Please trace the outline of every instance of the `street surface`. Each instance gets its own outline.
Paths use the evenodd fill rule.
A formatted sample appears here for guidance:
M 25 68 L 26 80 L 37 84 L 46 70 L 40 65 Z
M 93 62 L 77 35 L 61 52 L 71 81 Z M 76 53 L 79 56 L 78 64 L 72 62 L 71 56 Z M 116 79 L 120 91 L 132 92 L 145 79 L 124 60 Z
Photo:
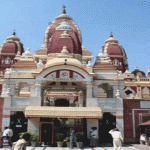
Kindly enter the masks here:
M 27 147 L 27 149 L 25 150 L 72 150 L 70 148 L 64 147 L 59 148 L 57 147 Z M 150 146 L 143 146 L 145 147 L 141 146 L 140 149 L 138 148 L 136 148 L 132 146 L 123 146 L 122 149 L 123 150 L 150 150 Z M 96 147 L 94 148 L 93 149 L 94 150 L 114 150 L 113 147 Z M 93 148 L 86 147 L 82 149 L 79 149 L 75 147 L 75 148 L 72 149 L 75 150 L 93 150 L 91 149 Z M 0 148 L 0 150 L 11 150 L 11 148 Z M 136 144 L 138 145 L 136 145 L 137 147 L 141 145 Z

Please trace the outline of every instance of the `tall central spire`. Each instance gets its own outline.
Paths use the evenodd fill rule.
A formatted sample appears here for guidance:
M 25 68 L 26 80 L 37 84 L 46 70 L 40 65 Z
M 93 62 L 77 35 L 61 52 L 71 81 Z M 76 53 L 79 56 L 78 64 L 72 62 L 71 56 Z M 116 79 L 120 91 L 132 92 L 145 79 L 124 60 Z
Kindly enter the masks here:
M 66 9 L 65 11 L 66 6 L 63 5 L 62 9 L 63 8 L 62 14 L 66 14 Z

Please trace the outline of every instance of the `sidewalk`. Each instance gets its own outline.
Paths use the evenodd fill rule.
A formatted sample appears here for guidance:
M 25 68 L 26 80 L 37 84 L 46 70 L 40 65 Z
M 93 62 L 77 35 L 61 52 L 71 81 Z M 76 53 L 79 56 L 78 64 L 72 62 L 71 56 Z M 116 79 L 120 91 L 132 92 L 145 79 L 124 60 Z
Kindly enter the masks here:
M 28 146 L 26 150 L 114 150 L 113 147 L 105 147 L 107 146 L 101 147 L 94 147 L 93 149 L 88 147 L 84 147 L 83 149 L 78 149 L 80 148 L 75 147 L 72 149 L 71 149 L 67 147 L 59 147 L 61 148 L 57 147 L 30 147 L 32 146 L 29 147 Z M 133 144 L 129 145 L 123 145 L 123 146 L 121 150 L 150 150 L 150 146 L 143 145 L 137 144 Z M 0 150 L 11 150 L 11 148 L 0 148 Z
M 27 149 L 25 150 L 114 150 L 113 147 L 94 147 L 93 149 L 88 147 L 83 147 L 85 148 L 81 149 L 75 147 L 72 149 L 71 149 L 67 147 L 59 147 L 61 148 L 57 147 L 27 147 Z M 122 148 L 122 150 L 150 150 L 149 148 L 147 149 L 139 149 L 132 146 L 124 145 Z M 0 150 L 11 150 L 11 148 L 0 148 Z

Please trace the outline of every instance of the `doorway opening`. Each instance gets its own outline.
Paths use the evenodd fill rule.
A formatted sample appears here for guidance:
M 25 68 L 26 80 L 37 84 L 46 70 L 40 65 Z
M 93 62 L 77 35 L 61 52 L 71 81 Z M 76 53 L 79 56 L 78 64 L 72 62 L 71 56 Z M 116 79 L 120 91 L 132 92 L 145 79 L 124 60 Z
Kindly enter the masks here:
M 20 111 L 21 112 L 13 112 L 12 110 L 11 114 L 10 123 L 10 127 L 13 131 L 14 134 L 13 135 L 12 140 L 13 142 L 18 140 L 19 138 L 19 133 L 26 132 L 27 132 L 27 125 L 28 121 L 29 120 L 25 119 L 24 113 Z
M 115 116 L 108 112 L 107 112 L 103 114 L 103 119 L 99 121 L 99 140 L 100 144 L 108 143 L 112 143 L 112 137 L 110 133 L 109 135 L 109 132 L 110 130 L 115 128 L 116 126 L 116 116 Z
M 53 146 L 54 138 L 54 123 L 52 122 L 40 122 L 40 143 L 44 143 L 44 145 Z
M 57 99 L 55 102 L 55 106 L 60 107 L 69 107 L 69 101 L 65 99 Z

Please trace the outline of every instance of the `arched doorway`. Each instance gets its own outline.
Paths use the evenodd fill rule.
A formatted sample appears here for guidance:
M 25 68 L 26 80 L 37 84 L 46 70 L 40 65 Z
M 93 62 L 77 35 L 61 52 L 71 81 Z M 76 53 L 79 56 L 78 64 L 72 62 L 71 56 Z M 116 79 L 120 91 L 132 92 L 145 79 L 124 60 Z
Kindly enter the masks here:
M 109 133 L 110 130 L 115 128 L 116 126 L 116 116 L 115 116 L 108 112 L 107 112 L 103 114 L 103 119 L 99 121 L 99 134 L 100 144 L 108 143 L 112 143 L 112 137 Z
M 55 106 L 60 107 L 68 107 L 69 105 L 69 101 L 65 99 L 57 99 L 55 102 Z

